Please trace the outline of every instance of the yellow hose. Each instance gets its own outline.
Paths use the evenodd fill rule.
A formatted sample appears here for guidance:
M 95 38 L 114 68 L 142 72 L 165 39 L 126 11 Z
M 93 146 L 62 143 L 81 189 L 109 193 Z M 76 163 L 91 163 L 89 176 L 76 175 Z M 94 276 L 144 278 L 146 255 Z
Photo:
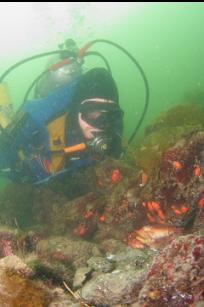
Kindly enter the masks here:
M 5 83 L 1 83 L 0 86 L 0 124 L 4 129 L 11 121 L 11 120 L 13 113 L 11 101 L 7 84 Z

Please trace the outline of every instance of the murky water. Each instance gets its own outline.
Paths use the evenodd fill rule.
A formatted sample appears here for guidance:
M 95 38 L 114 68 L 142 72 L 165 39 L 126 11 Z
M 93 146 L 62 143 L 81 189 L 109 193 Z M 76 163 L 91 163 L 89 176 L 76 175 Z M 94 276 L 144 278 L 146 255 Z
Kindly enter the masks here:
M 204 226 L 204 146 L 203 118 L 204 84 L 203 63 L 204 3 L 80 2 L 18 2 L 0 2 L 0 58 L 0 281 L 0 306 L 89 306 L 193 306 L 203 302 Z M 95 67 L 110 67 L 119 92 L 119 104 L 124 112 L 124 132 L 122 140 L 123 147 L 132 140 L 131 146 L 122 159 L 105 159 L 107 151 L 115 158 L 121 157 L 121 110 L 118 106 L 117 91 L 111 76 L 108 72 Z M 53 79 L 41 78 L 36 87 L 30 87 L 35 79 L 50 65 L 59 61 L 59 49 L 61 58 L 72 58 L 71 64 L 64 62 L 56 74 L 51 72 Z M 68 52 L 68 38 L 76 42 L 68 57 L 61 50 Z M 57 89 L 56 84 L 64 77 L 70 77 L 69 82 Z M 54 51 L 55 55 L 43 57 L 38 55 Z M 16 63 L 31 57 L 30 61 Z M 134 134 L 139 123 L 140 130 Z M 191 103 L 181 105 L 182 101 Z M 67 70 L 70 74 L 62 74 Z

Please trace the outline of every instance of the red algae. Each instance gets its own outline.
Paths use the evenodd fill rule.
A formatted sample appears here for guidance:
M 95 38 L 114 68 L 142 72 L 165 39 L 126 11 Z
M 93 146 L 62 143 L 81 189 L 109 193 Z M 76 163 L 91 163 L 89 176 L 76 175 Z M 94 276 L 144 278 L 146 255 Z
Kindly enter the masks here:
M 204 279 L 202 274 L 199 274 L 203 268 L 204 264 L 204 245 L 203 243 L 204 237 L 200 236 L 194 236 L 190 235 L 188 236 L 182 236 L 175 240 L 165 248 L 155 260 L 148 274 L 147 280 L 139 296 L 139 301 L 141 304 L 145 304 L 150 307 L 163 306 L 173 307 L 176 306 L 188 306 L 201 300 L 203 300 L 203 295 Z M 152 291 L 157 291 L 158 295 L 153 297 L 152 295 Z

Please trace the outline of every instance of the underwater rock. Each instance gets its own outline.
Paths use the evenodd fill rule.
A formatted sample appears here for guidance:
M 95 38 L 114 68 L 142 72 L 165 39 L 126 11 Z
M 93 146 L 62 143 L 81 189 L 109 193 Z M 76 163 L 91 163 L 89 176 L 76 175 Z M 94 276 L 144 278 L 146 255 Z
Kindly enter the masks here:
M 104 203 L 104 196 L 94 193 L 89 193 L 81 197 L 78 197 L 72 200 L 66 199 L 64 195 L 53 195 L 53 192 L 47 191 L 47 199 L 40 200 L 40 195 L 38 195 L 38 201 L 39 202 L 35 201 L 36 222 L 44 225 L 45 230 L 43 231 L 50 235 L 66 235 L 67 233 L 71 233 L 75 236 L 85 238 L 90 237 L 94 234 L 97 229 L 97 223 L 99 218 L 98 213 L 103 209 Z
M 5 227 L 1 226 L 0 229 L 0 258 L 7 256 L 13 255 L 17 249 L 17 230 L 15 229 Z
M 33 222 L 33 203 L 34 195 L 36 188 L 31 185 L 10 183 L 5 188 L 0 190 L 0 202 L 1 222 L 12 227 L 22 228 L 30 226 Z
M 157 171 L 164 152 L 173 145 L 180 139 L 191 133 L 199 130 L 203 130 L 203 115 L 204 117 L 203 96 L 198 103 L 197 99 L 191 99 L 177 105 L 162 113 L 153 123 L 146 127 L 145 136 L 141 143 L 136 152 L 135 159 L 136 162 L 139 166 L 142 169 L 149 175 L 154 175 Z
M 128 231 L 127 227 L 125 230 L 125 222 L 118 224 L 114 224 L 116 223 L 112 222 L 108 224 L 103 223 L 103 225 L 100 225 L 100 226 L 94 236 L 93 239 L 96 242 L 100 242 L 105 241 L 111 239 L 117 240 L 118 241 L 122 241 L 124 236 L 124 232 Z M 130 227 L 129 225 L 128 229 Z M 131 228 L 132 230 L 132 225 Z
M 0 260 L 0 306 L 16 307 L 19 306 L 30 306 L 32 307 L 37 306 L 42 307 L 47 306 L 51 300 L 49 295 L 48 290 L 43 284 L 39 282 L 35 282 L 29 279 L 33 272 L 31 270 L 21 259 L 14 255 L 6 257 Z
M 89 238 L 94 234 L 97 229 L 97 223 L 95 219 L 89 219 L 85 221 L 80 223 L 74 228 L 73 233 L 78 237 L 85 238 Z
M 179 306 L 177 307 L 189 306 L 203 300 L 204 276 L 204 236 L 187 235 L 185 236 L 181 236 L 165 248 L 155 260 L 149 271 L 147 279 L 139 295 L 139 302 L 142 306 L 155 307 L 166 306 L 170 307 Z
M 29 262 L 27 259 L 26 264 L 27 262 L 28 266 L 32 268 L 34 273 L 34 278 L 40 279 L 51 283 L 54 285 L 62 285 L 63 281 L 71 285 L 73 280 L 74 274 L 74 268 L 70 265 L 65 264 L 55 261 L 37 258 L 31 259 Z
M 76 270 L 73 282 L 73 287 L 76 288 L 82 287 L 83 284 L 91 274 L 92 270 L 91 267 L 81 267 Z
M 142 286 L 145 280 L 147 271 L 143 270 L 138 271 L 130 270 L 125 271 L 119 270 L 115 270 L 110 273 L 103 273 L 93 278 L 85 284 L 81 291 L 82 298 L 86 300 L 90 304 L 96 306 L 112 306 L 116 304 L 129 304 L 136 301 L 137 297 Z
M 97 166 L 95 169 L 97 181 L 98 181 L 98 189 L 100 190 L 102 189 L 107 191 L 105 192 L 109 192 L 111 191 L 126 178 L 130 175 L 130 173 L 132 178 L 136 172 L 133 173 L 131 168 L 128 164 L 121 160 L 119 160 L 108 158 L 103 161 L 99 164 Z
M 160 224 L 161 229 L 163 226 L 172 227 L 176 227 L 182 231 L 189 231 L 198 212 L 200 207 L 204 204 L 204 154 L 203 156 L 204 148 L 204 131 L 194 131 L 193 133 L 185 135 L 181 138 L 171 147 L 164 151 L 154 176 L 151 176 L 147 185 L 143 187 L 138 195 L 139 199 L 137 202 L 136 207 L 131 218 L 132 220 L 132 224 L 137 226 L 130 233 L 141 231 L 146 225 Z M 143 237 L 144 232 L 137 237 Z M 139 247 L 139 242 L 137 242 L 135 246 Z M 130 207 L 128 204 L 128 211 L 130 211 Z M 141 225 L 141 220 L 144 224 Z
M 111 238 L 104 240 L 100 242 L 100 246 L 102 250 L 105 254 L 115 254 L 115 253 L 123 251 L 126 247 L 126 246 L 127 245 L 122 242 L 118 240 Z
M 67 295 L 62 288 L 56 288 L 51 291 L 52 302 L 47 306 L 50 307 L 69 307 L 67 306 L 74 307 L 80 307 L 80 304 L 74 304 L 71 299 L 70 296 Z
M 32 230 L 28 230 L 26 231 L 18 231 L 18 234 L 16 240 L 17 241 L 16 244 L 17 249 L 16 250 L 16 254 L 23 254 L 24 256 L 32 254 L 35 254 L 37 245 L 37 243 L 45 237 L 45 233 L 44 235 L 41 229 L 41 232 Z
M 157 251 L 149 249 L 145 249 L 141 250 L 142 249 L 134 249 L 130 247 L 125 246 L 125 247 L 122 251 L 118 252 L 114 253 L 116 254 L 107 253 L 106 256 L 108 260 L 114 263 L 118 270 L 119 269 L 136 269 L 148 268 L 151 264 L 155 256 L 156 254 L 157 256 Z
M 106 258 L 100 257 L 91 257 L 87 262 L 88 266 L 92 269 L 99 272 L 107 273 L 112 271 L 114 267 L 113 263 L 109 262 Z
M 65 208 L 68 201 L 62 193 L 56 193 L 50 189 L 45 187 L 41 187 L 36 190 L 33 199 L 33 218 L 36 226 L 42 225 L 43 229 L 43 232 L 47 234 L 47 235 L 55 233 L 55 234 L 60 233 L 64 233 L 65 227 L 64 223 L 65 223 L 66 216 L 65 212 L 66 208 Z M 62 212 L 59 212 L 61 208 Z
M 46 259 L 50 259 L 61 262 L 61 263 L 68 264 L 72 263 L 76 269 L 77 268 L 86 265 L 87 260 L 93 255 L 93 251 L 95 251 L 95 244 L 91 243 L 87 241 L 70 239 L 62 236 L 56 237 L 51 237 L 46 240 L 41 240 L 37 245 L 37 252 L 39 256 Z
M 204 207 L 203 205 L 197 210 L 195 218 L 193 222 L 193 226 L 191 230 L 191 232 L 196 233 L 200 235 L 204 235 Z
M 33 271 L 18 257 L 14 255 L 12 255 L 10 256 L 4 257 L 4 258 L 0 260 L 0 269 L 6 270 L 7 269 L 17 273 L 19 273 L 27 277 L 31 277 L 33 275 Z

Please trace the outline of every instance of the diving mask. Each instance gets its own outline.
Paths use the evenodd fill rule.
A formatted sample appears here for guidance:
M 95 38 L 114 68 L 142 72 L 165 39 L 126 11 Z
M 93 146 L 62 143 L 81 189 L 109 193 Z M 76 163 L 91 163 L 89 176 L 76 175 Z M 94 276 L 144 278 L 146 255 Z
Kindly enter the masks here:
M 91 98 L 93 99 L 88 99 L 83 101 L 80 106 L 79 111 L 79 120 L 81 120 L 80 125 L 83 130 L 83 124 L 93 128 L 97 129 L 97 131 L 106 131 L 113 127 L 113 123 L 117 120 L 123 116 L 123 112 L 118 105 L 113 101 L 100 98 Z

